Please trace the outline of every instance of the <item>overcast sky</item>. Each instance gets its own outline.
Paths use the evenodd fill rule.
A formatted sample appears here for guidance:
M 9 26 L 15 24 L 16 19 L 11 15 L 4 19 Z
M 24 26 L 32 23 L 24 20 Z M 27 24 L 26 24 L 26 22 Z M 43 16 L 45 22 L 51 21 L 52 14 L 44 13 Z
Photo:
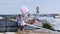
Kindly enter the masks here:
M 40 14 L 54 14 L 54 13 L 57 13 L 60 14 L 60 0 L 0 0 L 0 14 L 20 14 L 21 13 L 21 9 L 23 6 L 27 6 L 29 10 L 29 13 L 35 13 L 36 12 L 36 8 L 37 6 L 39 7 Z M 60 30 L 60 27 L 59 26 L 60 26 L 60 22 L 58 21 L 56 23 L 58 22 L 59 23 L 59 26 L 58 26 L 58 24 L 56 24 L 57 25 L 56 28 L 59 27 Z
M 21 9 L 23 6 L 27 6 L 29 10 L 29 13 L 35 13 L 36 11 L 36 7 L 38 6 L 40 10 L 39 9 L 41 15 L 42 14 L 47 14 L 56 13 L 60 13 L 60 0 L 0 0 L 0 14 L 20 14 L 21 13 Z

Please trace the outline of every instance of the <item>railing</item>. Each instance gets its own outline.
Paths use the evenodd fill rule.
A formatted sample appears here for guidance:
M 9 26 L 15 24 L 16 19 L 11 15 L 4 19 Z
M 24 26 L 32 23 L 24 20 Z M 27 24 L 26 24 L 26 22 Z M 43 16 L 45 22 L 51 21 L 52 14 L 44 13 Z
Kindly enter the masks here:
M 44 28 L 33 25 L 27 24 L 26 22 L 26 25 L 31 26 L 37 28 L 41 28 L 38 30 L 44 30 L 42 31 L 48 32 L 54 34 L 60 34 L 60 32 L 56 31 L 54 31 Z

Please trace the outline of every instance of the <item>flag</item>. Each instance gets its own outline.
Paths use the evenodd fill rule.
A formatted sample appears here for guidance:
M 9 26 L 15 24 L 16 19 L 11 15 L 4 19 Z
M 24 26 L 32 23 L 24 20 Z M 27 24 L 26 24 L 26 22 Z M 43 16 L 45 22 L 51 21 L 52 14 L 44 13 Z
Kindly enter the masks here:
M 23 8 L 22 6 L 22 10 L 23 14 L 27 14 L 29 10 L 28 9 L 25 5 Z

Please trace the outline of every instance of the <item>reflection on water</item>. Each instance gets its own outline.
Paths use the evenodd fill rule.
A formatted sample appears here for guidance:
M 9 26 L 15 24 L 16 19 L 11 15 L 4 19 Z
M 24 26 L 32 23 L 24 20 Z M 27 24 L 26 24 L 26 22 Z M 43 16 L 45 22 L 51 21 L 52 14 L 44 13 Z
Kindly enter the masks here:
M 2 19 L 4 18 L 0 16 L 0 19 Z

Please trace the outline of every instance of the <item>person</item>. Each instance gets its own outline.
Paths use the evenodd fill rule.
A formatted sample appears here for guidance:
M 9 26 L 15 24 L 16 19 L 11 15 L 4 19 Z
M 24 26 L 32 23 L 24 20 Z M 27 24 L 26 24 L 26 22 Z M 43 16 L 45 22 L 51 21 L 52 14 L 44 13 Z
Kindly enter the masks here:
M 24 20 L 24 16 L 20 15 L 18 15 L 17 19 L 16 17 L 16 22 L 18 22 L 18 28 L 22 31 L 24 31 L 25 24 Z

